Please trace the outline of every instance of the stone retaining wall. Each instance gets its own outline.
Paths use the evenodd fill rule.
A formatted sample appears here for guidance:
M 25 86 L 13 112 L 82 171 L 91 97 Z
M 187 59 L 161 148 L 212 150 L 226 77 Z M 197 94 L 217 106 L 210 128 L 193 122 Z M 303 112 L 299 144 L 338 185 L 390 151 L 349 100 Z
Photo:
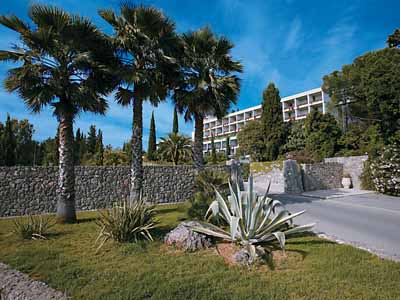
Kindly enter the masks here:
M 56 208 L 58 167 L 0 167 L 0 217 L 9 216 L 54 212 Z M 78 166 L 75 170 L 75 176 L 76 206 L 78 210 L 89 210 L 109 207 L 117 200 L 127 199 L 129 193 L 130 167 L 100 167 Z M 168 203 L 185 201 L 193 196 L 196 171 L 193 166 L 144 166 L 144 184 L 143 195 L 146 201 L 153 203 Z M 225 171 L 229 171 L 231 167 L 223 166 L 214 166 L 209 168 Z
M 340 157 L 327 158 L 323 160 L 326 162 L 332 162 L 341 163 L 343 166 L 343 172 L 348 174 L 351 176 L 352 182 L 352 187 L 356 189 L 361 189 L 361 177 L 364 167 L 364 163 L 368 158 L 367 154 L 362 156 Z
M 306 164 L 302 164 L 302 175 L 303 185 L 304 191 L 308 191 L 329 189 L 340 188 L 342 187 L 341 182 L 343 175 L 343 165 L 339 163 L 333 162 L 328 163 L 322 163 Z

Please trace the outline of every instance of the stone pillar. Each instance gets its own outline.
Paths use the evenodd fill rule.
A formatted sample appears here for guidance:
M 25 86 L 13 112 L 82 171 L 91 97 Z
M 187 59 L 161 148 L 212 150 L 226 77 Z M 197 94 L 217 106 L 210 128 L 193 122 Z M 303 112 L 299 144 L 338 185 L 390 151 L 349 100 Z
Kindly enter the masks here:
M 301 170 L 300 166 L 297 164 L 296 160 L 285 160 L 283 163 L 283 167 L 284 187 L 284 192 L 290 194 L 300 194 L 304 192 L 302 181 L 302 177 Z

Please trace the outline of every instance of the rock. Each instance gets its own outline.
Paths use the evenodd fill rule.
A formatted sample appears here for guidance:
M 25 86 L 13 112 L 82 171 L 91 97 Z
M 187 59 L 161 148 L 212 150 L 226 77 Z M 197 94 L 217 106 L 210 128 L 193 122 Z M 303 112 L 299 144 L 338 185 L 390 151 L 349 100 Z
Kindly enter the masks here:
M 256 246 L 256 257 L 252 257 L 249 252 L 246 248 L 242 248 L 238 251 L 233 254 L 233 262 L 236 264 L 244 266 L 249 266 L 260 260 L 260 258 L 266 255 L 266 252 L 264 248 L 260 246 Z
M 284 192 L 290 194 L 300 194 L 304 192 L 302 180 L 302 176 L 300 167 L 299 166 L 295 160 L 286 160 L 283 162 L 283 166 L 284 188 Z
M 182 250 L 191 252 L 202 249 L 209 248 L 212 244 L 211 239 L 205 235 L 194 231 L 187 227 L 188 225 L 193 226 L 200 226 L 200 223 L 195 221 L 191 221 L 189 222 L 182 222 L 174 229 L 165 236 L 165 243 L 168 245 L 172 245 Z

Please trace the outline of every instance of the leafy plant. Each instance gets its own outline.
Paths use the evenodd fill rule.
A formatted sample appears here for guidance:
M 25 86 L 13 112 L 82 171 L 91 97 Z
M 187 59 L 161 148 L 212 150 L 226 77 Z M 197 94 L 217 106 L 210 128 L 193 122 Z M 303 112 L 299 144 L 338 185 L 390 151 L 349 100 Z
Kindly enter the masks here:
M 131 204 L 127 201 L 123 201 L 104 211 L 105 212 L 100 212 L 100 217 L 95 224 L 101 229 L 96 241 L 100 243 L 97 252 L 110 238 L 118 242 L 137 242 L 139 239 L 144 238 L 151 241 L 153 240 L 150 230 L 154 228 L 156 224 L 155 219 L 154 221 L 155 211 L 154 206 L 147 206 L 141 197 L 140 200 Z
M 228 181 L 229 175 L 225 172 L 210 170 L 203 170 L 196 176 L 195 181 L 195 186 L 197 191 L 202 193 L 209 197 L 213 197 L 215 194 L 214 190 L 216 189 L 224 191 L 228 189 Z
M 212 203 L 213 199 L 205 194 L 201 192 L 197 192 L 196 194 L 195 192 L 194 198 L 190 200 L 190 206 L 188 209 L 188 216 L 193 219 L 202 220 L 204 220 L 204 217 L 207 211 L 210 204 Z
M 46 239 L 46 235 L 48 234 L 50 228 L 55 225 L 55 219 L 50 216 L 44 216 L 38 215 L 40 216 L 29 216 L 26 218 L 18 218 L 14 219 L 14 224 L 13 233 L 19 236 L 24 239 L 30 239 L 34 240 L 41 239 Z
M 180 160 L 186 160 L 190 159 L 192 155 L 191 142 L 190 138 L 184 135 L 174 133 L 170 133 L 167 138 L 161 138 L 158 151 L 162 159 L 168 161 L 172 161 L 174 165 L 178 165 Z
M 284 251 L 286 238 L 291 235 L 310 230 L 314 224 L 310 224 L 296 227 L 288 227 L 294 218 L 304 213 L 303 211 L 292 214 L 284 208 L 281 202 L 272 199 L 267 196 L 269 187 L 264 197 L 258 196 L 253 189 L 253 179 L 251 174 L 249 177 L 249 187 L 247 192 L 240 190 L 238 185 L 234 188 L 229 184 L 231 195 L 225 200 L 216 189 L 216 200 L 211 203 L 206 215 L 217 216 L 223 219 L 228 225 L 227 230 L 206 222 L 201 223 L 201 226 L 189 226 L 194 230 L 198 232 L 225 240 L 238 243 L 246 248 L 252 258 L 256 258 L 256 245 L 261 244 L 270 243 L 277 239 L 280 246 Z M 278 207 L 282 208 L 278 211 Z
M 384 194 L 396 196 L 400 196 L 400 144 L 396 143 L 384 147 L 381 153 L 375 158 L 371 162 L 369 166 L 370 170 L 370 175 L 374 184 L 376 190 Z

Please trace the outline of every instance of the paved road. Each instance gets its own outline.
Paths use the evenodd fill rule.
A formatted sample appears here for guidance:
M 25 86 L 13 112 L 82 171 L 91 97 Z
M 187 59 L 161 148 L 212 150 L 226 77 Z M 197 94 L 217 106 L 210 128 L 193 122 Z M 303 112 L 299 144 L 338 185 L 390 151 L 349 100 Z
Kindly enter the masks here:
M 400 197 L 393 197 L 376 194 L 369 194 L 350 196 L 327 200 L 281 194 L 273 195 L 273 199 L 278 199 L 285 204 L 288 209 L 292 212 L 300 211 L 305 209 L 306 213 L 296 218 L 295 223 L 300 224 L 304 224 L 316 222 L 315 233 L 324 234 L 329 238 L 370 250 L 382 257 L 387 257 L 400 262 Z

